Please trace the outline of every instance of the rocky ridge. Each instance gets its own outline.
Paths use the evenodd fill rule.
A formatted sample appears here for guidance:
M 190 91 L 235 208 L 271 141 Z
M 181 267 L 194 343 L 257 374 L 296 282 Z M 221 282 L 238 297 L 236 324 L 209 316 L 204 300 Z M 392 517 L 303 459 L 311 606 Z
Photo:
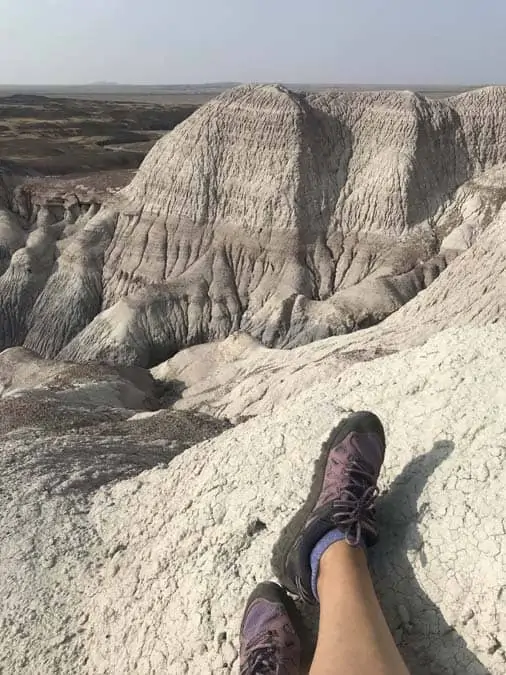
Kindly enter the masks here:
M 11 263 L 1 279 L 0 298 L 8 310 L 0 322 L 3 347 L 23 344 L 44 356 L 84 361 L 95 359 L 146 366 L 155 365 L 187 346 L 224 338 L 240 329 L 270 347 L 291 347 L 376 324 L 428 286 L 469 243 L 469 236 L 448 237 L 469 215 L 471 193 L 485 204 L 478 222 L 467 223 L 473 231 L 490 222 L 504 200 L 504 188 L 495 189 L 494 178 L 506 160 L 505 88 L 478 90 L 440 102 L 407 92 L 298 94 L 277 86 L 239 87 L 206 104 L 152 149 L 131 184 L 103 204 L 77 215 L 68 210 L 57 223 L 42 211 L 35 229 L 18 221 L 28 215 L 14 200 L 3 212 L 16 236 L 5 233 L 4 266 Z M 47 330 L 55 313 L 62 318 L 58 330 Z M 492 175 L 484 191 L 477 188 L 483 174 Z
M 246 334 L 237 333 L 218 344 L 201 345 L 185 350 L 152 369 L 153 376 L 162 382 L 178 381 L 182 388 L 182 397 L 174 403 L 177 408 L 205 410 L 214 415 L 235 419 L 270 412 L 280 403 L 299 396 L 308 385 L 336 376 L 355 363 L 367 361 L 424 343 L 439 331 L 458 326 L 485 326 L 502 321 L 506 313 L 506 205 L 502 208 L 488 226 L 477 225 L 487 212 L 480 200 L 476 201 L 476 193 L 472 193 L 464 210 L 469 209 L 469 219 L 453 230 L 451 236 L 455 242 L 465 236 L 470 247 L 460 254 L 432 285 L 378 325 L 352 334 L 330 338 L 291 350 L 268 349 Z M 495 181 L 501 176 L 505 185 L 505 174 L 495 174 Z

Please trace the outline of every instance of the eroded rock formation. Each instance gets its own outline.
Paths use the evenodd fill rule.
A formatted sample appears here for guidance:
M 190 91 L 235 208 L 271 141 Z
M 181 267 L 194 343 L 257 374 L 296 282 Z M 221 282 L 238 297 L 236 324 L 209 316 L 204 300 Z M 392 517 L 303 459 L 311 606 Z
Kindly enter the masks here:
M 148 366 L 161 362 L 184 347 L 223 338 L 240 329 L 270 347 L 292 347 L 378 323 L 429 285 L 468 244 L 473 231 L 489 223 L 506 197 L 502 185 L 497 189 L 493 178 L 506 160 L 505 88 L 482 89 L 444 101 L 432 101 L 408 92 L 297 94 L 277 86 L 239 87 L 208 103 L 153 148 L 130 185 L 96 209 L 76 215 L 69 206 L 60 222 L 49 224 L 44 209 L 36 215 L 47 255 L 37 278 L 30 278 L 33 241 L 26 242 L 26 252 L 12 260 L 19 296 L 8 282 L 0 294 L 9 311 L 0 324 L 4 345 L 23 344 L 45 356 L 79 360 L 99 359 Z M 470 214 L 470 193 L 486 204 L 475 223 Z M 22 243 L 13 224 L 3 250 L 10 251 Z M 482 174 L 492 176 L 483 190 L 479 189 Z M 51 330 L 54 315 L 61 317 L 57 330 Z M 14 203 L 10 207 L 22 215 L 22 209 Z M 48 226 L 60 228 L 48 235 Z
M 450 236 L 469 248 L 456 258 L 433 284 L 377 326 L 348 335 L 330 338 L 291 350 L 268 349 L 245 334 L 238 333 L 217 344 L 200 345 L 187 349 L 152 369 L 153 375 L 162 382 L 176 380 L 183 386 L 182 397 L 174 404 L 181 409 L 196 409 L 233 419 L 270 412 L 281 402 L 300 395 L 310 385 L 334 377 L 355 363 L 370 360 L 421 344 L 436 333 L 454 326 L 478 325 L 483 326 L 500 322 L 506 315 L 506 205 L 488 225 L 488 205 L 477 198 L 474 185 L 466 199 L 461 191 L 457 200 L 462 199 L 462 213 L 469 213 L 469 220 L 463 219 Z M 506 175 L 495 173 L 493 195 L 499 190 L 499 179 L 506 185 Z M 479 195 L 489 181 L 484 176 L 479 185 Z

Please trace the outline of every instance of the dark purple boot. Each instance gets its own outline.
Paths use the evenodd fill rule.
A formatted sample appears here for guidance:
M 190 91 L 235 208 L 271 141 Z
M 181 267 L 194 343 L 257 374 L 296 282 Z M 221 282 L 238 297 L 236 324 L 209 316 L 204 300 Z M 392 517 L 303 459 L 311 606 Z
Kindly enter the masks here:
M 248 599 L 240 631 L 240 675 L 299 675 L 300 657 L 301 650 L 299 638 L 293 626 L 298 624 L 297 611 L 294 603 L 280 586 L 274 583 L 267 582 L 258 585 Z
M 350 545 L 356 546 L 360 544 L 371 545 L 376 541 L 375 502 L 378 491 L 377 482 L 385 452 L 385 434 L 381 423 L 377 416 L 370 412 L 357 412 L 343 420 L 332 432 L 322 448 L 320 457 L 316 462 L 310 493 L 305 503 L 282 532 L 273 550 L 272 569 L 282 584 L 292 593 L 311 603 L 317 602 L 311 584 L 311 568 L 310 559 L 314 546 L 332 529 L 341 531 Z

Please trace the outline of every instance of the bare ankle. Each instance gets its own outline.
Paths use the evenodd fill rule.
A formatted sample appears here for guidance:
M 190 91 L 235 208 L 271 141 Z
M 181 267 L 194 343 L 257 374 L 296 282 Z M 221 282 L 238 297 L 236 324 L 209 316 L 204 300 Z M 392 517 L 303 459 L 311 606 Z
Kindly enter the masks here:
M 343 540 L 330 545 L 320 558 L 318 578 L 317 584 L 319 588 L 321 582 L 329 578 L 335 578 L 336 574 L 342 575 L 343 571 L 343 566 L 348 570 L 351 568 L 367 566 L 367 561 L 364 548 L 361 546 L 352 546 Z

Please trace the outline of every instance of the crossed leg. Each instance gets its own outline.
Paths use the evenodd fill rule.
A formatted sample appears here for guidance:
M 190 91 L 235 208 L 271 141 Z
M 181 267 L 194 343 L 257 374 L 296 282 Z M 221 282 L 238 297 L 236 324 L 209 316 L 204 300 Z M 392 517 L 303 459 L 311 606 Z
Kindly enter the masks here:
M 320 602 L 320 621 L 317 645 L 310 673 L 312 675 L 410 675 L 395 644 L 376 596 L 363 549 L 351 547 L 344 541 L 333 544 L 321 557 L 318 581 L 318 591 Z

